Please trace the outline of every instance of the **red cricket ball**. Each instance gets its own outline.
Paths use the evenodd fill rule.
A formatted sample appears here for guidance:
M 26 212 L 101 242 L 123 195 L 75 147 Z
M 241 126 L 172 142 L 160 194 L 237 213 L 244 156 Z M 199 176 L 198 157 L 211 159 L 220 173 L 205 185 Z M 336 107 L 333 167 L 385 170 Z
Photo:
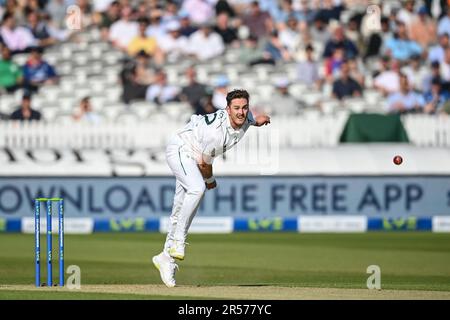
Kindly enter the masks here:
M 394 164 L 399 165 L 403 162 L 403 158 L 401 156 L 397 155 L 393 158 L 393 160 Z

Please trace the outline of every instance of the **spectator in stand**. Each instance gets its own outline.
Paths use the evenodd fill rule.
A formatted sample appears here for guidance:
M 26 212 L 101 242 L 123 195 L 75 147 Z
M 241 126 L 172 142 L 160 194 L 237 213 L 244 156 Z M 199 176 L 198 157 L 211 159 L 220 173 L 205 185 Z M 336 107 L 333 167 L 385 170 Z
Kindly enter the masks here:
M 187 37 L 181 36 L 180 31 L 180 26 L 179 22 L 173 21 L 167 25 L 167 34 L 161 35 L 158 39 L 158 43 L 164 55 L 166 60 L 170 62 L 175 62 L 179 60 L 183 56 L 188 54 L 189 47 L 189 41 Z M 202 50 L 201 46 L 198 50 Z
M 360 24 L 360 16 L 359 14 L 355 14 L 350 18 L 348 22 L 344 33 L 346 38 L 353 42 L 357 48 L 358 52 L 362 52 L 365 48 L 364 47 L 364 43 L 360 29 L 361 29 Z
M 220 35 L 222 39 L 224 44 L 228 46 L 238 47 L 239 43 L 237 35 L 237 30 L 229 25 L 229 17 L 227 13 L 224 12 L 217 15 L 216 20 L 216 24 L 213 29 L 216 33 Z
M 306 23 L 306 25 L 312 25 L 316 16 L 316 11 L 312 10 L 310 0 L 301 0 L 300 3 L 300 7 L 298 11 L 298 21 Z
M 448 88 L 444 85 L 440 70 L 440 63 L 437 61 L 435 61 L 431 63 L 431 73 L 427 75 L 424 79 L 422 86 L 423 92 L 427 92 L 431 90 L 431 84 L 434 79 L 439 79 L 444 89 L 448 91 Z
M 423 91 L 423 85 L 426 78 L 430 71 L 429 69 L 421 65 L 421 57 L 418 55 L 413 55 L 406 66 L 401 69 L 402 73 L 406 75 L 411 86 L 414 90 L 419 91 Z
M 290 61 L 291 59 L 291 55 L 290 55 L 288 50 L 283 46 L 279 38 L 279 36 L 278 31 L 273 31 L 269 39 L 264 48 L 264 58 L 267 59 L 271 59 L 276 62 L 286 61 Z
M 446 15 L 439 21 L 438 26 L 438 31 L 437 29 L 438 35 L 441 35 L 447 33 L 445 34 L 450 34 L 450 6 L 447 8 Z
M 132 16 L 133 20 L 139 21 L 141 19 L 148 19 L 149 17 L 149 13 L 151 10 L 150 3 L 146 1 L 141 1 L 137 3 L 137 9 L 136 7 L 132 7 L 135 8 L 134 12 Z
M 274 65 L 275 61 L 268 55 L 264 55 L 264 51 L 258 43 L 257 36 L 251 35 L 246 39 L 244 41 L 240 48 L 239 53 L 239 61 L 248 65 L 251 66 L 259 64 L 269 64 Z
M 429 49 L 428 57 L 428 61 L 431 62 L 436 61 L 440 63 L 444 62 L 445 56 L 445 52 L 447 48 L 448 48 L 450 43 L 449 40 L 449 35 L 445 33 L 439 36 L 439 45 L 434 46 Z
M 80 9 L 81 13 L 81 27 L 82 29 L 86 29 L 93 25 L 94 21 L 91 1 L 89 0 L 76 0 L 75 6 L 76 4 L 79 9 Z
M 169 102 L 175 101 L 179 101 L 179 97 L 180 89 L 175 86 L 167 84 L 167 77 L 164 71 L 158 70 L 155 76 L 155 82 L 148 87 L 146 94 L 146 100 L 154 102 L 159 105 Z
M 96 12 L 106 12 L 110 6 L 113 1 L 114 0 L 97 0 L 93 1 L 93 11 Z
M 128 46 L 128 54 L 131 56 L 135 56 L 138 52 L 144 51 L 148 55 L 153 58 L 156 64 L 161 65 L 163 62 L 164 57 L 163 53 L 157 44 L 157 40 L 155 38 L 146 36 L 146 31 L 148 24 L 148 19 L 144 18 L 140 18 L 138 22 L 139 24 L 139 35 L 131 40 Z
M 25 17 L 25 21 L 21 22 L 21 24 L 25 24 L 26 23 L 27 15 L 31 12 L 37 12 L 40 17 L 41 17 L 46 13 L 43 9 L 43 6 L 41 6 L 42 1 L 38 0 L 27 0 L 23 8 L 24 13 Z
M 90 101 L 90 97 L 84 97 L 80 102 L 80 104 L 78 108 L 73 115 L 74 120 L 77 121 L 89 123 L 94 124 L 98 124 L 101 122 L 101 118 L 98 114 L 94 112 Z
M 36 45 L 37 41 L 34 37 L 32 33 L 26 28 L 20 26 L 16 26 L 16 22 L 14 17 L 11 13 L 7 13 L 3 16 L 2 23 L 0 29 L 0 35 L 3 41 L 13 54 L 27 51 L 31 47 Z
M 394 37 L 394 29 L 390 20 L 388 17 L 382 17 L 381 19 L 381 23 L 382 35 L 381 33 L 382 44 L 385 44 L 389 39 Z M 395 28 L 395 23 L 394 26 Z
M 323 0 L 322 7 L 318 10 L 317 15 L 319 17 L 324 20 L 327 24 L 332 20 L 340 21 L 340 15 L 343 9 L 343 7 L 339 4 L 335 4 L 334 0 Z
M 309 87 L 314 87 L 318 89 L 321 87 L 321 80 L 319 76 L 319 66 L 318 62 L 314 58 L 314 49 L 312 45 L 308 44 L 305 49 L 305 53 L 306 59 L 302 61 L 297 64 L 297 80 L 301 83 L 305 84 Z
M 387 111 L 391 113 L 409 113 L 422 112 L 425 103 L 423 97 L 419 94 L 411 90 L 408 80 L 407 76 L 403 74 L 400 74 L 400 91 L 395 93 L 390 94 L 387 101 Z
M 31 94 L 27 91 L 23 96 L 21 104 L 10 116 L 10 120 L 29 121 L 37 120 L 41 120 L 41 113 L 31 108 Z
M 316 16 L 314 19 L 314 24 L 309 29 L 309 33 L 312 40 L 322 43 L 328 43 L 329 40 L 330 42 L 331 35 L 329 31 L 328 30 L 327 25 L 324 20 L 320 17 Z
M 159 43 L 161 37 L 164 37 L 169 30 L 171 25 L 172 25 L 176 22 L 171 22 L 171 23 L 164 26 L 162 25 L 161 21 L 162 17 L 162 13 L 160 9 L 155 9 L 150 12 L 150 23 L 148 27 L 147 26 L 146 34 L 147 36 L 156 38 Z
M 294 9 L 292 0 L 282 0 L 281 3 L 281 10 L 279 10 L 277 15 L 274 17 L 277 24 L 282 25 L 287 23 L 288 19 L 292 18 L 297 21 L 301 19 L 301 15 L 298 11 Z
M 73 30 L 69 29 L 64 26 L 63 28 L 59 28 L 57 22 L 56 24 L 52 16 L 48 14 L 44 14 L 42 21 L 45 25 L 47 29 L 49 36 L 54 39 L 56 43 L 64 41 L 71 41 L 78 42 L 77 35 L 79 32 L 79 30 Z
M 227 0 L 218 0 L 215 6 L 216 17 L 217 16 L 222 13 L 226 13 L 229 17 L 234 18 L 236 15 L 236 13 L 233 7 L 229 4 Z
M 344 29 L 340 26 L 336 26 L 333 34 L 333 38 L 328 41 L 325 47 L 323 57 L 326 58 L 330 58 L 333 54 L 336 47 L 343 47 L 344 51 L 345 58 L 352 58 L 358 56 L 358 50 L 353 42 L 345 37 Z
M 219 75 L 214 81 L 214 89 L 212 98 L 212 102 L 213 106 L 217 109 L 225 109 L 227 105 L 227 101 L 226 98 L 228 91 L 228 87 L 230 83 L 228 78 L 224 75 Z
M 196 78 L 196 69 L 192 66 L 186 69 L 185 74 L 188 80 L 188 84 L 184 87 L 183 87 L 179 98 L 183 101 L 187 101 L 191 106 L 196 114 L 200 113 L 199 109 L 202 109 L 201 100 L 207 95 L 208 87 L 203 84 L 198 82 Z
M 360 60 L 356 58 L 352 58 L 354 59 L 348 59 L 348 63 L 350 71 L 350 77 L 356 80 L 360 85 L 363 89 L 365 86 L 365 76 L 363 72 L 364 68 L 364 66 Z
M 53 18 L 55 28 L 65 28 L 65 20 L 67 12 L 66 11 L 66 5 L 65 0 L 55 0 L 51 1 L 48 1 L 45 7 L 45 11 Z
M 341 100 L 347 97 L 361 97 L 363 89 L 357 81 L 350 76 L 350 69 L 348 63 L 344 62 L 341 66 L 341 73 L 340 78 L 336 80 L 333 84 L 332 93 L 333 97 Z
M 137 22 L 131 20 L 132 10 L 131 6 L 124 6 L 121 11 L 121 16 L 120 20 L 116 21 L 111 25 L 109 35 L 109 39 L 114 47 L 118 49 L 126 52 L 129 44 L 133 38 L 139 35 L 139 26 Z
M 119 2 L 120 1 L 113 1 L 109 6 L 107 10 L 107 11 L 99 13 L 99 14 L 96 19 L 101 32 L 101 36 L 104 41 L 107 41 L 109 38 L 109 31 L 111 26 L 120 19 L 121 6 Z
M 336 79 L 336 75 L 340 73 L 340 69 L 343 63 L 347 61 L 345 58 L 345 51 L 343 47 L 341 46 L 336 46 L 331 57 L 326 59 L 325 60 L 325 77 L 328 82 L 332 82 Z
M 400 9 L 397 14 L 397 19 L 405 24 L 408 29 L 415 17 L 414 6 L 415 8 L 415 1 L 413 0 L 407 0 L 403 2 L 403 8 Z
M 449 83 L 450 81 L 450 48 L 447 48 L 445 52 L 445 57 L 443 62 L 441 63 L 440 68 L 441 73 L 443 81 L 447 83 Z
M 21 67 L 17 64 L 11 60 L 11 51 L 5 46 L 0 46 L 1 50 L 2 58 L 0 61 L 0 89 L 5 89 L 9 93 L 13 92 L 20 88 L 23 80 L 23 73 Z
M 266 12 L 261 10 L 258 1 L 252 1 L 250 5 L 250 12 L 243 17 L 243 24 L 249 28 L 250 34 L 252 34 L 259 38 L 267 36 L 273 29 L 273 22 L 271 16 Z
M 211 20 L 214 16 L 214 10 L 212 6 L 212 2 L 205 0 L 185 0 L 182 5 L 181 10 L 187 12 L 191 21 L 195 24 L 204 24 Z
M 421 46 L 424 51 L 431 45 L 435 43 L 437 39 L 436 34 L 437 36 L 436 29 L 436 23 L 431 18 L 427 16 L 426 12 L 426 8 L 423 6 L 418 9 L 418 16 L 414 18 L 408 28 L 409 34 L 409 38 L 413 41 L 417 42 Z
M 193 26 L 192 26 L 189 16 L 186 12 L 181 12 L 179 15 L 179 19 L 180 27 L 179 31 L 181 36 L 189 37 L 195 32 L 199 29 Z
M 289 79 L 283 77 L 275 80 L 274 87 L 275 85 L 276 91 L 272 95 L 270 99 L 271 104 L 272 108 L 270 112 L 273 115 L 287 115 L 289 116 L 298 115 L 300 111 L 300 103 L 289 93 L 289 89 L 290 83 Z
M 424 94 L 424 104 L 425 102 L 424 111 L 426 113 L 433 114 L 441 112 L 445 103 L 450 100 L 450 94 L 447 90 L 443 90 L 442 85 L 440 78 L 434 78 L 431 82 L 431 89 Z
M 399 76 L 400 70 L 400 63 L 396 60 L 392 60 L 387 56 L 383 56 L 381 62 L 382 69 L 379 72 L 374 79 L 374 88 L 381 92 L 385 96 L 386 96 L 392 93 L 398 92 L 400 89 L 400 80 Z
M 393 38 L 390 38 L 385 44 L 384 53 L 399 61 L 404 61 L 409 60 L 411 56 L 416 55 L 422 55 L 423 51 L 418 43 L 409 39 L 407 33 L 406 25 L 402 22 L 398 21 L 397 24 L 397 31 Z
M 169 23 L 173 22 L 174 21 L 178 22 L 179 21 L 178 12 L 178 8 L 177 3 L 176 3 L 172 0 L 169 0 L 165 1 L 165 9 L 161 17 L 161 23 L 164 27 Z
M 149 71 L 149 61 L 150 57 L 143 51 L 142 51 L 137 54 L 135 59 L 130 60 L 125 63 L 123 69 L 120 74 L 120 78 L 123 90 L 122 96 L 122 100 L 127 104 L 133 101 L 145 100 L 147 89 L 150 84 L 154 82 L 153 75 Z
M 26 22 L 25 15 L 25 7 L 27 2 L 23 2 L 23 1 L 19 3 L 17 0 L 5 0 L 5 10 L 3 16 L 3 17 L 8 14 L 13 16 L 15 20 L 16 24 L 21 25 L 25 23 Z
M 56 43 L 57 39 L 53 38 L 50 34 L 47 24 L 42 20 L 40 21 L 38 13 L 36 11 L 32 11 L 27 14 L 27 19 L 28 23 L 27 26 L 29 30 L 33 35 L 37 42 L 39 46 L 44 48 L 52 45 Z
M 299 33 L 298 26 L 298 21 L 292 16 L 287 19 L 286 26 L 281 28 L 282 29 L 279 33 L 280 41 L 283 46 L 287 48 L 291 56 L 294 56 L 297 51 L 299 46 L 301 42 L 301 37 Z
M 224 53 L 225 47 L 221 36 L 212 30 L 212 26 L 206 23 L 201 26 L 201 28 L 190 36 L 189 41 L 189 53 L 199 60 L 208 60 L 216 57 Z
M 206 95 L 200 100 L 200 108 L 195 111 L 195 114 L 202 115 L 213 113 L 217 111 L 218 109 L 214 107 L 213 100 L 213 91 L 210 87 L 209 89 L 208 87 Z
M 27 90 L 33 91 L 37 91 L 40 86 L 47 85 L 52 85 L 58 83 L 58 77 L 53 66 L 52 66 L 42 59 L 42 48 L 36 47 L 30 49 L 30 55 L 28 60 L 23 68 L 24 80 L 24 85 Z

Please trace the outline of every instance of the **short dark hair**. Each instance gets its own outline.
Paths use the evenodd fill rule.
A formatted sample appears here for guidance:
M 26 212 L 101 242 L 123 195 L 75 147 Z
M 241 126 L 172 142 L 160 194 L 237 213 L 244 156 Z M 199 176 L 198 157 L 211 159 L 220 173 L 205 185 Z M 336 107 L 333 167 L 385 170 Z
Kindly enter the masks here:
M 22 100 L 31 100 L 32 98 L 32 94 L 31 92 L 27 90 L 27 91 L 24 92 L 22 98 Z
M 389 18 L 385 16 L 382 16 L 380 20 L 380 23 L 384 24 L 388 24 L 389 22 Z
M 14 16 L 11 12 L 7 12 L 3 15 L 1 23 L 2 24 L 6 22 L 6 20 L 13 18 L 14 20 Z
M 29 48 L 29 52 L 31 53 L 35 53 L 34 52 L 39 54 L 43 54 L 44 50 L 42 47 L 38 46 L 33 46 Z
M 227 106 L 231 105 L 232 100 L 237 99 L 243 98 L 247 100 L 248 103 L 249 101 L 249 94 L 246 90 L 240 89 L 235 89 L 229 92 L 228 93 L 226 97 L 227 102 Z
M 148 25 L 149 23 L 149 19 L 145 17 L 141 17 L 139 18 L 138 18 L 137 22 L 140 24 L 144 24 Z
M 440 62 L 438 60 L 434 60 L 431 64 L 431 68 L 439 68 L 440 66 Z

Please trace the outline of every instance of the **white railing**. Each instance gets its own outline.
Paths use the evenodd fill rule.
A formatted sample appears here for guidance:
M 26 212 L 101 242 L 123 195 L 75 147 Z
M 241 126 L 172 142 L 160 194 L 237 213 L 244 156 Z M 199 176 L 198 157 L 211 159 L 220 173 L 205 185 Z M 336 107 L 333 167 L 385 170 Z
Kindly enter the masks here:
M 120 149 L 162 147 L 175 131 L 183 126 L 183 122 L 141 122 L 129 124 L 103 123 L 99 125 L 94 125 L 79 123 L 68 124 L 36 122 L 24 122 L 2 121 L 0 125 L 0 147 L 32 149 L 47 148 L 62 148 L 95 149 L 99 148 Z M 333 146 L 338 145 L 340 135 L 347 119 L 348 114 L 342 113 L 335 115 L 321 115 L 317 113 L 310 113 L 300 117 L 272 117 L 272 125 L 256 130 L 250 129 L 246 137 L 247 143 L 258 144 L 268 141 L 276 142 L 280 148 L 293 147 L 310 147 Z M 414 144 L 421 146 L 433 146 L 450 147 L 450 117 L 442 117 L 422 115 L 407 115 L 402 118 L 410 140 Z
M 81 123 L 67 124 L 35 122 L 9 122 L 0 123 L 0 147 L 19 148 L 70 148 L 89 149 L 106 148 L 113 149 L 146 148 L 159 147 L 165 143 L 168 136 L 178 128 L 171 123 L 148 123 L 124 124 L 104 123 L 100 125 L 96 125 Z
M 411 115 L 403 116 L 402 121 L 405 128 L 408 134 L 409 140 L 416 145 L 421 146 L 427 146 L 450 147 L 450 116 L 439 116 L 416 114 L 418 115 Z

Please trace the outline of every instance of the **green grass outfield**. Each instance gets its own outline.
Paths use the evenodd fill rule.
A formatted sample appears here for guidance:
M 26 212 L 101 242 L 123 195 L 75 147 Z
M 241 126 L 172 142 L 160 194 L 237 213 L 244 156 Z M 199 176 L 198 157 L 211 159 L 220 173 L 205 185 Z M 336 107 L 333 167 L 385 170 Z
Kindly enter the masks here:
M 151 257 L 161 250 L 166 235 L 155 233 L 100 233 L 89 235 L 65 235 L 65 252 L 66 266 L 77 265 L 81 268 L 81 291 L 55 288 L 34 288 L 34 236 L 21 234 L 0 234 L 0 299 L 199 299 L 203 298 L 248 299 L 400 299 L 450 299 L 450 234 L 399 232 L 395 233 L 371 232 L 356 234 L 247 233 L 237 233 L 220 235 L 189 235 L 186 260 L 179 263 L 180 269 L 177 273 L 177 287 L 170 289 L 161 285 L 159 274 L 151 263 Z M 370 275 L 365 272 L 369 265 L 378 265 L 381 269 L 381 291 L 366 289 L 366 281 Z M 41 262 L 42 281 L 46 281 L 45 261 Z M 41 237 L 41 254 L 45 258 L 45 236 Z M 54 263 L 54 282 L 58 277 L 58 264 Z M 57 256 L 57 240 L 54 236 L 54 260 Z

